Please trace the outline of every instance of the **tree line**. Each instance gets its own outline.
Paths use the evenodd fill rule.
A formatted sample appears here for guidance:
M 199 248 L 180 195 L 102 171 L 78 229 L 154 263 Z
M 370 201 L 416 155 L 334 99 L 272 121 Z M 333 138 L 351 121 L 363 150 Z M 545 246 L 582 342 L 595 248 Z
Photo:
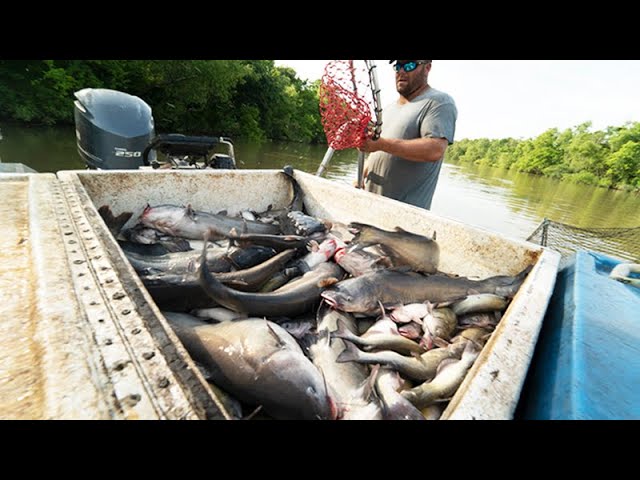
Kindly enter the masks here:
M 109 88 L 140 97 L 151 107 L 157 132 L 239 137 L 257 141 L 268 140 L 314 143 L 326 141 L 319 114 L 318 99 L 319 81 L 311 82 L 299 79 L 293 69 L 275 66 L 274 60 L 44 60 L 30 61 L 0 60 L 0 119 L 23 123 L 48 125 L 73 124 L 73 110 L 74 92 L 84 88 Z
M 109 88 L 141 97 L 152 109 L 157 133 L 227 136 L 255 141 L 271 140 L 310 143 L 327 143 L 319 112 L 318 93 L 321 81 L 310 82 L 299 79 L 293 69 L 276 66 L 272 60 L 0 60 L 0 119 L 23 123 L 48 125 L 73 124 L 73 92 L 85 88 Z M 600 131 L 591 131 L 591 123 L 587 122 L 567 130 L 549 129 L 538 137 L 529 139 L 464 139 L 456 141 L 447 151 L 447 161 L 486 165 L 612 188 L 640 190 L 640 122 L 634 122 Z
M 537 137 L 529 139 L 516 139 L 510 138 L 494 140 L 484 138 L 459 140 L 448 148 L 446 159 L 454 163 L 470 163 L 495 167 L 551 177 L 557 179 L 611 188 L 640 191 L 640 122 L 629 122 L 620 127 L 609 127 L 604 130 L 592 131 L 592 122 L 586 122 L 575 127 L 561 131 L 554 128 L 546 131 Z

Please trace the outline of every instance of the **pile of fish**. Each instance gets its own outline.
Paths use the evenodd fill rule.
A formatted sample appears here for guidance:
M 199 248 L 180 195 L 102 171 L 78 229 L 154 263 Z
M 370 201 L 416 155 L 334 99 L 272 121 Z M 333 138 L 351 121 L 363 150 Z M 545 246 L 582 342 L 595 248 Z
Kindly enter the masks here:
M 236 215 L 197 211 L 188 206 L 164 205 L 146 207 L 132 228 L 122 228 L 132 215 L 114 217 L 105 205 L 99 213 L 184 346 L 234 418 L 307 419 L 438 419 L 461 384 L 531 268 L 515 276 L 498 276 L 477 280 L 439 272 L 439 247 L 435 237 L 417 234 L 397 228 L 390 231 L 356 221 L 346 225 L 315 218 L 305 213 L 302 191 L 288 168 L 282 172 L 291 181 L 293 198 L 288 207 L 261 212 L 245 211 Z

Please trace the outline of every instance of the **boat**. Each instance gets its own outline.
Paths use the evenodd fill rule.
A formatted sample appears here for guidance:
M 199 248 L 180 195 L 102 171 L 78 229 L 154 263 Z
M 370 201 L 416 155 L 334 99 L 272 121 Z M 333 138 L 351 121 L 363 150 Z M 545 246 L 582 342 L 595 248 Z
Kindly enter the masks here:
M 40 399 L 27 414 L 29 418 L 86 419 L 231 419 L 214 387 L 207 382 L 170 327 L 98 211 L 107 206 L 115 216 L 130 212 L 133 223 L 147 204 L 191 205 L 193 209 L 214 212 L 225 210 L 231 215 L 245 209 L 262 210 L 287 206 L 294 192 L 289 178 L 278 170 L 220 169 L 150 169 L 104 170 L 90 169 L 38 174 L 6 174 L 0 177 L 5 212 L 9 212 L 1 252 L 4 269 L 0 276 L 4 289 L 1 308 L 6 328 L 15 332 L 14 337 L 28 339 L 28 349 L 18 353 L 8 337 L 0 342 L 0 354 L 26 376 L 20 392 L 3 392 L 13 398 L 25 395 Z M 556 280 L 560 255 L 553 250 L 439 216 L 428 211 L 293 169 L 293 176 L 302 190 L 306 212 L 331 222 L 361 222 L 387 229 L 398 227 L 423 235 L 438 234 L 441 271 L 473 278 L 517 274 L 527 267 L 532 268 L 490 338 L 443 413 L 441 419 L 512 419 Z
M 637 273 L 638 265 L 597 251 L 579 249 L 559 271 L 554 292 L 547 311 L 516 417 L 531 420 L 623 420 L 640 418 L 640 286 L 640 277 Z

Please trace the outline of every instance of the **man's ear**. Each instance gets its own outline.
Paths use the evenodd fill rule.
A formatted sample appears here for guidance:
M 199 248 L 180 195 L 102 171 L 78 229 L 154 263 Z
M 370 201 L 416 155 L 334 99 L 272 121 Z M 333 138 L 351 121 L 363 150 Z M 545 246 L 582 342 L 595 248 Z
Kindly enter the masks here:
M 427 75 L 430 72 L 432 64 L 431 62 L 425 64 L 425 71 Z

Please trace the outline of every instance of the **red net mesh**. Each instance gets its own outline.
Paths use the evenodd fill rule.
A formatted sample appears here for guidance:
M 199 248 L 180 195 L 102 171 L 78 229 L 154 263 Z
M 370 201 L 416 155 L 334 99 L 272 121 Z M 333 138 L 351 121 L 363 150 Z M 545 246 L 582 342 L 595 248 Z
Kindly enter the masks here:
M 319 101 L 321 118 L 328 144 L 335 150 L 362 147 L 367 137 L 367 127 L 372 118 L 373 104 L 373 97 L 370 85 L 369 73 L 363 61 L 335 60 L 326 65 L 319 93 Z

